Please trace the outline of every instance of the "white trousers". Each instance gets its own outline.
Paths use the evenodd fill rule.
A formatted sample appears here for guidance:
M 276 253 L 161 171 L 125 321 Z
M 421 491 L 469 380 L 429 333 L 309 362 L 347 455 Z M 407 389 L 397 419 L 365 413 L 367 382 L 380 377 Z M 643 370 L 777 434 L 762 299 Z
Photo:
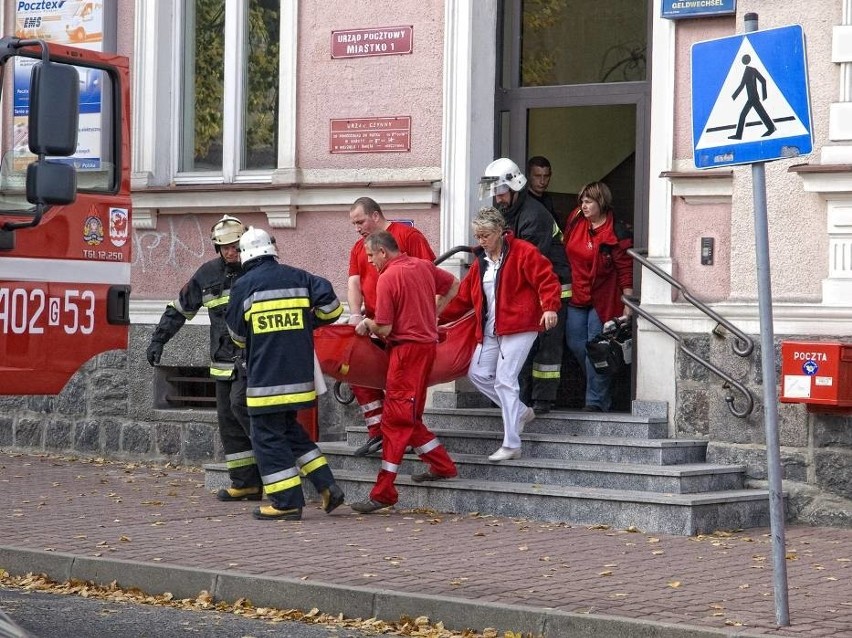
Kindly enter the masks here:
M 516 449 L 522 447 L 518 429 L 521 419 L 528 407 L 520 401 L 518 375 L 538 334 L 537 332 L 526 332 L 499 337 L 484 337 L 484 341 L 476 347 L 467 376 L 479 391 L 500 407 L 504 426 L 504 437 L 502 447 Z

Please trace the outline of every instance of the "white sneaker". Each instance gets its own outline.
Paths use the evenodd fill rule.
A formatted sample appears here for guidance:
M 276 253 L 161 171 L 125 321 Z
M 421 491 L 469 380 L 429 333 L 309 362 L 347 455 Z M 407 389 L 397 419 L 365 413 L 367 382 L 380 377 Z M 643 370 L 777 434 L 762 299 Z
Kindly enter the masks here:
M 501 447 L 494 453 L 488 457 L 488 460 L 494 462 L 513 459 L 517 459 L 521 457 L 521 448 L 509 448 Z
M 523 433 L 525 426 L 536 418 L 536 415 L 534 411 L 531 407 L 527 407 L 519 423 L 518 428 L 518 434 Z

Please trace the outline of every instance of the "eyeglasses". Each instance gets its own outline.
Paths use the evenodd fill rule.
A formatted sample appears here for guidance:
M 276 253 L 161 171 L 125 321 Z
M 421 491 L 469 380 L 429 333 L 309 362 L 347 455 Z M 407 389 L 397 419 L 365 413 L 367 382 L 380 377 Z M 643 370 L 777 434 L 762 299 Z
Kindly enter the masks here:
M 477 240 L 482 240 L 487 239 L 495 235 L 495 231 L 491 231 L 487 232 L 483 232 L 475 233 L 473 237 Z

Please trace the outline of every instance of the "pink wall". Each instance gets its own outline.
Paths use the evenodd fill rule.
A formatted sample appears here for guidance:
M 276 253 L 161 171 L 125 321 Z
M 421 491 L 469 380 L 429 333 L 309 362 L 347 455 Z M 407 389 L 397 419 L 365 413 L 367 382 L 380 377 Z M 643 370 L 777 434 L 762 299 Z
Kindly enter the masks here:
M 729 205 L 722 204 L 706 205 L 690 205 L 676 197 L 672 210 L 672 275 L 684 284 L 688 291 L 701 300 L 707 302 L 725 301 L 728 297 L 730 292 L 730 231 L 731 211 Z M 715 252 L 713 265 L 701 265 L 700 253 L 702 237 L 710 237 L 714 239 Z
M 298 106 L 297 165 L 303 169 L 386 169 L 441 166 L 442 132 L 443 3 L 408 0 L 360 1 L 341 3 L 304 2 L 299 4 Z M 341 298 L 345 298 L 349 250 L 357 238 L 346 211 L 299 212 L 296 231 L 280 230 L 275 232 L 282 242 L 292 238 L 292 263 L 310 269 L 330 279 Z M 329 152 L 330 119 L 377 117 L 411 116 L 411 152 L 335 154 Z M 413 45 L 411 54 L 341 59 L 331 59 L 331 31 L 413 25 Z M 436 251 L 439 243 L 439 209 L 413 210 L 388 205 L 381 197 L 381 191 L 369 192 L 361 193 L 376 198 L 388 218 L 413 219 L 416 227 L 424 233 Z
M 133 236 L 132 286 L 134 299 L 169 299 L 176 296 L 179 290 L 203 262 L 214 257 L 215 253 L 210 238 L 210 228 L 220 216 L 200 214 L 159 216 L 156 230 L 135 230 Z M 305 212 L 298 215 L 298 229 L 270 229 L 265 214 L 238 215 L 244 224 L 264 228 L 275 237 L 282 262 L 311 271 L 330 280 L 341 300 L 345 300 L 349 250 L 358 237 L 348 218 L 348 212 Z M 425 233 L 433 247 L 437 247 L 437 213 L 429 211 L 387 210 L 388 219 L 413 219 L 416 227 Z
M 673 275 L 681 281 L 689 291 L 706 302 L 725 300 L 730 294 L 730 206 L 723 204 L 702 205 L 688 204 L 678 196 L 673 203 L 671 228 L 672 238 Z M 735 29 L 735 17 L 722 17 L 696 20 L 685 20 L 677 23 L 676 57 L 675 61 L 678 72 L 675 79 L 674 140 L 674 160 L 683 163 L 681 170 L 695 170 L 692 165 L 693 147 L 691 123 L 691 48 L 695 42 L 732 35 Z M 702 237 L 712 237 L 715 242 L 714 264 L 710 266 L 700 265 L 700 241 Z
M 348 176 L 344 169 L 386 169 L 386 181 L 396 181 L 392 169 L 441 166 L 442 115 L 443 3 L 408 0 L 357 1 L 341 3 L 299 2 L 296 167 L 303 169 L 335 169 L 339 171 L 331 180 L 345 186 L 365 180 Z M 199 265 L 214 255 L 208 231 L 220 214 L 159 215 L 156 231 L 136 230 L 134 238 L 133 299 L 159 299 L 172 297 Z M 265 214 L 238 214 L 243 222 L 269 230 L 277 240 L 282 261 L 329 278 L 340 298 L 345 299 L 349 250 L 358 237 L 348 219 L 348 205 L 297 212 L 295 229 L 270 229 Z M 411 115 L 411 152 L 336 154 L 329 153 L 329 123 L 331 119 Z M 396 26 L 413 25 L 413 54 L 344 59 L 331 59 L 331 31 Z M 381 204 L 388 218 L 412 219 L 436 250 L 439 243 L 439 207 L 412 210 L 382 202 L 381 189 L 365 189 L 353 197 L 371 195 Z M 305 181 L 317 179 L 308 174 Z
M 117 53 L 127 56 L 131 58 L 131 69 L 134 43 L 135 0 L 117 0 Z
M 442 111 L 443 3 L 412 0 L 361 0 L 342 3 L 304 2 L 299 4 L 298 99 L 298 165 L 303 168 L 358 168 L 440 166 Z M 329 154 L 329 120 L 334 119 L 411 115 L 411 151 L 406 153 L 362 154 Z M 402 25 L 413 25 L 413 50 L 412 54 L 342 59 L 331 59 L 331 31 Z

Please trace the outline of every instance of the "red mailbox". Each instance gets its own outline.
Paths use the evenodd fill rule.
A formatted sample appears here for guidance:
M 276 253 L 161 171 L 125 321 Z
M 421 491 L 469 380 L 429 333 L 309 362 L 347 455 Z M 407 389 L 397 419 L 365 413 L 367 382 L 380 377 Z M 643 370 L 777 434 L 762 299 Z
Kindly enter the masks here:
M 781 346 L 782 367 L 781 372 L 781 401 L 789 403 L 807 403 L 810 410 L 845 408 L 852 408 L 852 345 L 835 342 L 806 342 L 782 341 Z

